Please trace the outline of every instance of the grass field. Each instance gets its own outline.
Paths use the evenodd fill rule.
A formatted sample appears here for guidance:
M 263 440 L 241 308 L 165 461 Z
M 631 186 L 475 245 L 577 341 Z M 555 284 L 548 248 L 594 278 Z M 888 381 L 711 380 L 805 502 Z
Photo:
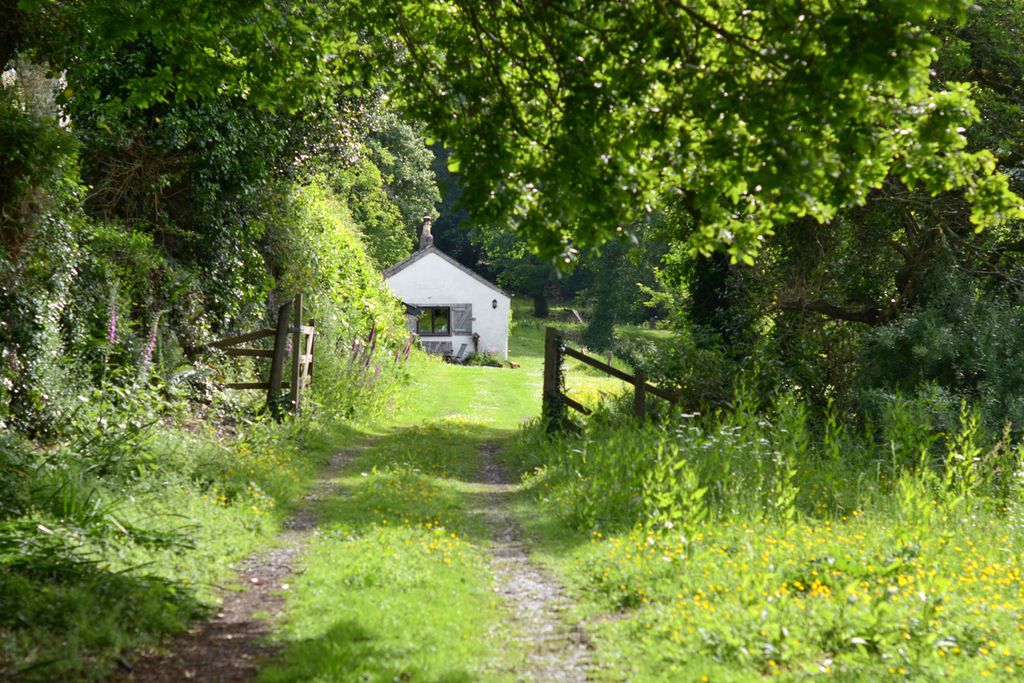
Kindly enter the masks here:
M 651 525 L 632 515 L 659 508 L 652 478 L 665 437 L 656 429 L 589 427 L 593 435 L 547 443 L 521 421 L 537 412 L 544 326 L 531 321 L 517 326 L 511 353 L 523 366 L 514 371 L 426 364 L 418 370 L 410 405 L 396 417 L 394 436 L 422 467 L 408 466 L 438 493 L 431 508 L 411 517 L 447 514 L 430 521 L 455 528 L 468 545 L 458 561 L 465 587 L 486 580 L 479 563 L 486 541 L 474 538 L 460 498 L 473 463 L 454 454 L 471 452 L 479 439 L 507 443 L 510 465 L 524 466 L 527 484 L 514 509 L 533 540 L 533 554 L 566 585 L 577 603 L 567 618 L 584 623 L 597 646 L 591 677 L 597 680 L 674 681 L 841 680 L 845 681 L 1018 680 L 1024 670 L 1024 547 L 1019 503 L 997 504 L 982 495 L 987 474 L 964 470 L 943 482 L 924 471 L 875 463 L 868 444 L 857 445 L 849 434 L 827 447 L 803 436 L 797 411 L 744 424 L 720 423 L 721 436 L 703 436 L 714 451 L 699 455 L 673 449 L 665 462 L 688 461 L 697 478 L 688 484 L 678 472 L 660 485 L 682 511 L 676 525 Z M 501 680 L 487 662 L 515 666 L 514 634 L 450 648 L 470 667 L 419 666 L 424 678 Z M 568 387 L 594 400 L 623 390 L 621 383 L 594 376 L 567 363 Z M 462 589 L 478 629 L 493 635 L 503 609 L 467 587 Z M 410 617 L 408 632 L 455 632 L 462 616 L 432 607 L 428 626 Z M 946 435 L 952 458 L 977 448 L 968 414 L 961 433 Z M 987 461 L 992 471 L 1007 471 L 1020 457 L 1011 453 L 979 453 L 965 460 Z M 379 515 L 402 515 L 407 509 L 403 497 L 373 499 Z M 917 431 L 890 434 L 893 450 L 920 451 Z M 394 448 L 383 444 L 372 463 L 394 462 Z M 772 448 L 795 458 L 787 468 L 771 457 Z M 972 481 L 979 493 L 965 493 L 957 478 Z M 355 492 L 368 487 L 354 476 L 347 483 Z M 713 491 L 684 503 L 703 486 Z M 448 591 L 449 580 L 438 577 L 436 585 Z M 426 420 L 429 427 L 409 427 Z
M 804 522 L 787 529 L 759 523 L 716 523 L 692 539 L 643 531 L 573 531 L 531 499 L 523 499 L 518 512 L 538 541 L 534 555 L 559 575 L 579 602 L 573 618 L 586 622 L 597 644 L 598 680 L 663 681 L 730 681 L 835 679 L 847 681 L 1018 680 L 1024 670 L 1024 644 L 1021 639 L 1022 567 L 1020 552 L 1007 552 L 1012 537 L 1003 530 L 992 538 L 976 528 L 967 534 L 936 533 L 913 544 L 903 543 L 891 524 L 862 517 L 831 524 Z
M 349 450 L 349 459 L 333 483 L 338 490 L 317 508 L 320 521 L 287 591 L 285 615 L 273 637 L 282 653 L 262 671 L 260 681 L 520 681 L 530 654 L 510 610 L 494 591 L 490 560 L 495 544 L 485 521 L 480 449 L 504 448 L 506 465 L 525 477 L 511 508 L 527 532 L 532 557 L 564 586 L 573 603 L 564 619 L 582 624 L 595 646 L 589 678 L 612 681 L 934 681 L 1019 680 L 1024 671 L 1024 503 L 1012 473 L 1024 470 L 1024 453 L 1005 444 L 986 451 L 966 408 L 960 430 L 938 441 L 953 469 L 919 468 L 921 430 L 906 415 L 882 429 L 887 451 L 836 424 L 820 435 L 810 432 L 798 405 L 784 402 L 766 412 L 744 412 L 642 427 L 624 416 L 588 421 L 582 433 L 551 440 L 539 430 L 543 325 L 528 320 L 517 325 L 510 347 L 519 369 L 456 366 L 423 356 L 413 357 L 408 386 L 383 420 L 334 432 L 300 431 L 289 444 L 271 436 L 222 451 L 168 442 L 162 451 L 188 461 L 176 469 L 207 473 L 220 483 L 219 493 L 202 495 L 172 481 L 126 510 L 172 519 L 171 511 L 203 527 L 193 550 L 123 554 L 117 563 L 154 562 L 145 587 L 130 579 L 13 605 L 45 630 L 48 605 L 74 611 L 58 665 L 38 669 L 37 681 L 90 667 L 88 657 L 99 655 L 93 678 L 109 670 L 109 654 L 173 628 L 210 607 L 213 590 L 241 555 L 268 544 L 328 453 Z M 567 362 L 567 384 L 575 395 L 594 404 L 627 388 Z M 22 631 L 20 640 L 4 640 L 6 653 L 21 656 L 43 637 Z M 4 599 L 31 592 L 17 585 Z M 43 664 L 49 650 L 32 655 Z
M 356 459 L 339 484 L 353 494 L 324 509 L 325 534 L 312 545 L 305 581 L 296 592 L 287 639 L 299 639 L 315 650 L 316 633 L 333 632 L 333 643 L 364 637 L 319 615 L 318 580 L 356 586 L 377 576 L 397 577 L 373 590 L 332 591 L 335 599 L 366 600 L 353 622 L 372 632 L 393 629 L 373 607 L 380 601 L 391 601 L 391 619 L 418 633 L 424 648 L 405 648 L 399 631 L 376 660 L 369 650 L 357 650 L 369 668 L 389 662 L 423 672 L 474 670 L 511 656 L 503 641 L 480 636 L 503 619 L 488 590 L 483 561 L 485 546 L 469 504 L 477 494 L 471 477 L 481 442 L 504 442 L 540 412 L 543 328 L 524 322 L 512 340 L 512 355 L 522 368 L 458 367 L 419 355 L 410 365 L 411 381 L 387 418 L 371 426 L 304 420 L 282 428 L 272 423 L 255 423 L 233 433 L 160 428 L 128 452 L 99 440 L 87 444 L 100 457 L 123 457 L 133 479 L 130 496 L 114 495 L 90 472 L 54 467 L 37 494 L 49 507 L 38 520 L 57 553 L 68 544 L 77 548 L 73 562 L 0 574 L 0 677 L 10 674 L 24 680 L 103 679 L 124 653 L 157 645 L 166 636 L 216 608 L 220 587 L 231 583 L 235 565 L 242 557 L 274 544 L 279 531 L 330 455 L 356 442 L 375 445 Z M 571 384 L 592 400 L 617 390 L 617 381 L 575 373 Z M 5 556 L 17 563 L 19 543 L 39 543 L 35 521 L 30 528 L 5 527 Z M 447 615 L 429 602 L 441 587 L 451 594 Z M 95 519 L 109 520 L 96 526 L 110 533 L 83 533 L 75 524 Z M 128 540 L 117 524 L 147 530 L 137 541 Z M 302 668 L 266 674 L 299 680 L 309 672 Z M 415 567 L 416 585 L 402 583 L 401 566 Z M 408 549 L 409 554 L 387 560 L 384 548 Z M 357 529 L 358 540 L 336 541 Z M 439 643 L 462 643 L 454 651 Z M 338 659 L 351 662 L 354 649 Z M 422 497 L 403 499 L 410 490 Z M 291 661 L 307 662 L 304 653 Z
M 344 493 L 329 500 L 322 510 L 322 519 L 288 603 L 288 624 L 280 638 L 286 649 L 281 660 L 262 675 L 263 681 L 313 681 L 478 680 L 492 666 L 513 656 L 506 646 L 509 634 L 498 627 L 504 620 L 503 607 L 490 589 L 485 553 L 487 538 L 473 512 L 474 476 L 480 441 L 501 434 L 485 420 L 453 414 L 412 426 L 395 426 L 379 436 L 372 448 L 360 454 L 337 482 Z

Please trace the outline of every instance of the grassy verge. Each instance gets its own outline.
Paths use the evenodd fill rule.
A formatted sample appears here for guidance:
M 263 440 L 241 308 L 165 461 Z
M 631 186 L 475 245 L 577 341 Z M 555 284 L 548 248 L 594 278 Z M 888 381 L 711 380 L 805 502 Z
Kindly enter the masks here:
M 558 572 L 579 601 L 577 617 L 585 620 L 598 645 L 599 679 L 640 681 L 691 680 L 733 681 L 833 679 L 855 681 L 908 680 L 1016 680 L 1024 666 L 1024 640 L 1021 636 L 1022 569 L 1019 552 L 1008 551 L 1006 532 L 991 538 L 976 528 L 969 533 L 940 534 L 913 544 L 903 543 L 890 522 L 865 515 L 836 524 L 799 524 L 787 530 L 763 523 L 720 523 L 690 539 L 680 535 L 651 534 L 641 530 L 566 535 L 556 519 L 527 505 L 521 512 L 531 533 L 546 538 L 537 555 Z
M 834 425 L 816 437 L 791 403 L 759 415 L 743 413 L 642 428 L 628 421 L 592 422 L 587 433 L 551 441 L 529 430 L 509 453 L 509 462 L 525 471 L 529 487 L 517 509 L 526 529 L 539 540 L 535 554 L 561 577 L 578 601 L 577 612 L 597 642 L 598 679 L 642 681 L 729 681 L 834 679 L 851 681 L 1018 680 L 1024 670 L 1024 536 L 1020 533 L 1021 493 L 1012 473 L 1020 470 L 1020 451 L 1000 442 L 983 447 L 971 416 L 965 412 L 959 432 L 922 450 L 917 420 L 883 424 L 889 457 Z M 900 462 L 900 453 L 918 452 L 914 459 Z
M 73 441 L 50 453 L 31 453 L 23 443 L 7 441 L 6 464 L 20 457 L 25 479 L 25 508 L 3 521 L 0 536 L 0 672 L 24 680 L 96 680 L 109 674 L 124 651 L 158 643 L 163 636 L 183 629 L 215 605 L 216 588 L 232 578 L 231 563 L 272 542 L 284 519 L 330 453 L 353 435 L 348 427 L 301 422 L 285 427 L 260 423 L 240 427 L 230 435 L 168 427 L 145 431 L 121 453 L 116 452 L 117 431 L 109 442 L 101 435 Z
M 217 589 L 232 579 L 231 563 L 269 544 L 328 456 L 354 441 L 374 436 L 377 445 L 354 462 L 341 483 L 349 493 L 324 508 L 325 532 L 312 543 L 306 573 L 291 596 L 284 666 L 266 673 L 268 680 L 299 680 L 311 675 L 310 661 L 337 676 L 362 660 L 361 673 L 380 678 L 498 677 L 522 655 L 509 649 L 501 609 L 494 601 L 486 568 L 486 536 L 474 511 L 481 501 L 475 477 L 480 443 L 505 441 L 539 411 L 543 359 L 541 326 L 522 325 L 511 340 L 511 352 L 522 368 L 457 367 L 420 356 L 408 365 L 410 382 L 400 407 L 374 429 L 321 421 L 300 421 L 286 426 L 257 422 L 214 431 L 207 422 L 171 422 L 134 432 L 126 422 L 149 420 L 131 408 L 95 409 L 87 429 L 51 452 L 42 453 L 11 437 L 0 440 L 0 468 L 14 488 L 0 490 L 0 674 L 26 680 L 103 679 L 126 651 L 153 646 L 216 606 Z M 569 385 L 597 400 L 618 382 L 577 373 Z

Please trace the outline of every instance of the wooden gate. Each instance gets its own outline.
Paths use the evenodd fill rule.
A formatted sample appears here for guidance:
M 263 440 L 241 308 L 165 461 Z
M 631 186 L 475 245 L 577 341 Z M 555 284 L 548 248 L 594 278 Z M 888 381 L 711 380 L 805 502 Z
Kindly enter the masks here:
M 565 345 L 563 334 L 555 328 L 547 327 L 545 338 L 545 358 L 543 376 L 542 414 L 550 429 L 559 429 L 566 424 L 566 406 L 584 414 L 591 414 L 591 410 L 564 394 L 564 377 L 562 367 L 564 356 L 569 356 L 634 386 L 634 396 L 633 405 L 634 413 L 640 421 L 646 419 L 647 393 L 674 403 L 678 398 L 671 393 L 647 382 L 645 373 L 638 370 L 632 375 L 588 355 L 578 350 Z
M 300 292 L 293 300 L 282 305 L 278 312 L 276 328 L 267 328 L 213 342 L 211 347 L 223 350 L 227 356 L 238 357 L 271 358 L 269 381 L 265 382 L 252 382 L 230 383 L 225 386 L 230 389 L 251 389 L 267 391 L 267 406 L 277 418 L 287 409 L 297 413 L 301 406 L 302 391 L 311 384 L 313 375 L 314 346 L 316 333 L 314 320 L 309 320 L 303 326 L 303 296 Z M 259 349 L 245 348 L 240 345 L 268 338 L 274 337 L 274 349 Z M 290 350 L 290 382 L 284 382 L 283 377 Z M 282 389 L 290 390 L 286 398 L 282 393 Z

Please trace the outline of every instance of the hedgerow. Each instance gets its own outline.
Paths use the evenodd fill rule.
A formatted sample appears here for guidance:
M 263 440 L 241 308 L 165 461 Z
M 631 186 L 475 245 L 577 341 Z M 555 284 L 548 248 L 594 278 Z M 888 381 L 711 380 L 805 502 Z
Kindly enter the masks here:
M 303 170 L 349 163 L 330 156 L 342 134 L 330 125 L 262 111 L 239 99 L 170 104 L 159 112 L 123 111 L 115 118 L 95 102 L 68 110 L 76 125 L 63 128 L 55 114 L 37 106 L 15 76 L 0 89 L 0 149 L 5 177 L 0 195 L 0 431 L 0 675 L 29 680 L 103 679 L 117 657 L 182 628 L 209 609 L 233 562 L 271 539 L 330 452 L 344 441 L 352 421 L 369 419 L 393 402 L 410 348 L 400 309 L 369 254 L 374 231 L 353 218 L 342 190 Z M 266 359 L 229 359 L 209 347 L 215 338 L 275 325 L 277 306 L 304 292 L 308 317 L 316 318 L 315 377 L 302 414 L 278 424 L 261 410 L 265 394 L 226 391 L 225 381 L 266 381 Z M 138 44 L 91 73 L 100 101 L 120 88 L 110 69 L 127 68 L 148 48 Z M 377 206 L 391 218 L 400 215 L 381 192 Z M 408 240 L 399 220 L 391 254 Z M 300 149 L 317 153 L 303 165 Z

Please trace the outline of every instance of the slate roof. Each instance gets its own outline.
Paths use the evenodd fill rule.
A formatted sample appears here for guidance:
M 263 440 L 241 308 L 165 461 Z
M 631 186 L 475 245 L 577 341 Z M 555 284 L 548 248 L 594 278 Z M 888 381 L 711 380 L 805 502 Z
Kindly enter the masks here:
M 495 291 L 511 299 L 511 295 L 487 280 L 472 270 L 466 267 L 436 247 L 432 245 L 424 249 L 418 251 L 408 258 L 388 268 L 383 271 L 383 276 L 387 279 L 407 268 L 431 253 L 435 254 L 453 266 Z

